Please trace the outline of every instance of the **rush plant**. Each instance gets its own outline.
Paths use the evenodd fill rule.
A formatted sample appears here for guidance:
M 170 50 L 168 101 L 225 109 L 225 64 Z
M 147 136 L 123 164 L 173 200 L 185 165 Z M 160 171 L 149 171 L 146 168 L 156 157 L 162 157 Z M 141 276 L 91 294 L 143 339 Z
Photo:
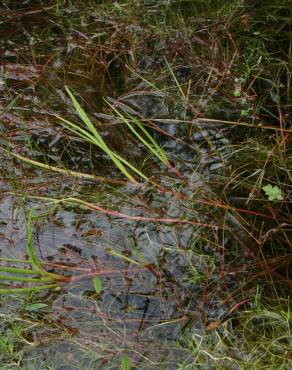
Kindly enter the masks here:
M 27 219 L 27 249 L 28 259 L 17 259 L 0 257 L 0 294 L 6 294 L 28 292 L 36 292 L 48 289 L 55 289 L 60 290 L 58 283 L 64 279 L 62 276 L 46 271 L 41 261 L 38 257 L 33 243 L 32 230 L 32 225 L 33 215 L 30 209 Z

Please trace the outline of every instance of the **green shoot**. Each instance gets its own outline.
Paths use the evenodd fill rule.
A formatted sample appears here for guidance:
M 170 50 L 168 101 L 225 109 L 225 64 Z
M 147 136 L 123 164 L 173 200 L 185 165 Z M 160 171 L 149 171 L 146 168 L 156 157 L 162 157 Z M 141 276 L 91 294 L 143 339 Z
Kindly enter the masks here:
M 133 121 L 138 127 L 146 137 L 149 141 L 142 137 L 133 126 L 126 117 L 125 117 L 112 105 L 108 102 L 107 103 L 121 119 L 141 142 L 148 148 L 150 152 L 156 156 L 163 164 L 167 164 L 168 160 L 164 151 L 158 144 L 155 140 L 138 120 L 134 117 L 128 113 L 127 114 L 131 121 Z
M 33 215 L 31 209 L 28 214 L 27 223 L 27 252 L 30 260 L 25 260 L 9 258 L 1 258 L 0 261 L 25 264 L 30 264 L 32 268 L 30 269 L 21 268 L 6 266 L 0 266 L 0 272 L 4 272 L 6 274 L 0 274 L 0 280 L 6 283 L 1 283 L 0 294 L 14 293 L 35 292 L 42 290 L 56 288 L 60 289 L 55 281 L 64 279 L 63 277 L 46 271 L 43 267 L 42 261 L 38 258 L 33 242 L 32 231 L 32 223 Z M 32 287 L 11 287 L 7 286 L 6 282 L 29 283 L 43 284 L 44 283 L 51 283 L 51 284 L 31 286 Z M 31 277 L 23 276 L 24 275 L 31 275 Z
M 128 356 L 124 356 L 122 359 L 122 361 L 121 366 L 122 370 L 130 370 L 131 368 L 130 360 Z
M 93 285 L 95 290 L 97 294 L 100 294 L 102 290 L 102 285 L 101 278 L 99 276 L 95 276 L 92 280 Z
M 115 251 L 111 248 L 107 248 L 106 251 L 107 253 L 117 257 L 121 258 L 126 261 L 130 263 L 135 264 L 140 266 L 142 265 L 141 263 L 134 260 L 120 253 Z
M 32 233 L 32 212 L 33 211 L 29 210 L 27 222 L 27 249 L 29 257 L 31 261 L 31 263 L 35 270 L 42 270 L 42 265 L 36 254 L 36 252 L 33 244 Z
M 85 124 L 86 128 L 83 128 L 59 116 L 55 116 L 62 122 L 65 127 L 76 134 L 80 137 L 89 142 L 95 145 L 101 149 L 105 153 L 110 157 L 113 162 L 119 169 L 125 177 L 129 179 L 132 183 L 138 183 L 135 179 L 129 172 L 126 168 L 127 167 L 141 176 L 142 178 L 146 179 L 148 178 L 144 175 L 127 161 L 112 151 L 107 145 L 100 134 L 97 131 L 95 127 L 87 115 L 74 96 L 68 87 L 65 88 L 77 112 L 84 124 Z
M 165 57 L 165 61 L 172 76 L 172 77 L 174 80 L 184 100 L 185 99 L 186 101 L 186 97 L 174 73 L 173 70 L 168 62 L 166 58 Z

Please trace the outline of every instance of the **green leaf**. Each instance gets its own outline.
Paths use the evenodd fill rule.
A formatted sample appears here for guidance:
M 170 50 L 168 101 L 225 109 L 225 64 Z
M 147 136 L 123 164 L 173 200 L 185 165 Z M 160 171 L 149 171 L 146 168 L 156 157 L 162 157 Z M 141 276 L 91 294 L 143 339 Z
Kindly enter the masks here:
M 6 274 L 4 275 L 0 275 L 0 281 L 7 281 L 26 282 L 32 282 L 39 283 L 46 282 L 50 282 L 53 280 L 49 277 L 42 277 L 32 278 L 28 277 L 16 276 Z
M 240 115 L 242 117 L 247 117 L 249 114 L 249 109 L 245 110 L 241 110 Z
M 0 294 L 6 294 L 21 293 L 25 293 L 29 292 L 29 293 L 41 291 L 41 290 L 52 289 L 54 288 L 57 292 L 58 291 L 61 289 L 57 284 L 47 284 L 49 285 L 38 286 L 23 288 L 0 288 Z
M 277 200 L 283 200 L 283 197 L 281 189 L 277 186 L 273 186 L 270 184 L 266 185 L 261 188 L 263 189 L 265 193 L 268 198 L 268 200 L 272 201 Z
M 79 116 L 83 122 L 86 126 L 87 130 L 79 127 L 75 124 L 67 120 L 57 117 L 64 123 L 66 123 L 67 127 L 77 134 L 84 139 L 89 141 L 96 145 L 108 155 L 114 163 L 127 178 L 132 182 L 137 183 L 134 177 L 130 174 L 122 163 L 120 159 L 107 145 L 100 134 L 99 134 L 94 125 L 70 90 L 66 85 L 65 89 L 71 100 Z
M 121 365 L 122 369 L 123 370 L 130 370 L 131 368 L 130 360 L 128 356 L 124 356 L 122 359 Z
M 102 290 L 102 285 L 101 278 L 99 276 L 95 276 L 94 278 L 93 276 L 92 282 L 95 290 L 97 294 L 100 294 Z
M 43 303 L 36 303 L 32 304 L 25 306 L 25 309 L 28 311 L 37 311 L 44 308 L 48 307 L 48 305 Z
M 136 244 L 133 238 L 130 238 L 129 240 L 130 242 L 131 248 L 133 251 L 133 253 L 141 263 L 145 263 L 145 258 L 138 246 Z
M 173 70 L 168 62 L 166 58 L 164 58 L 170 72 L 180 92 L 183 98 L 186 99 L 186 96 L 183 91 L 181 86 L 178 81 L 173 71 Z
M 34 269 L 38 270 L 42 270 L 42 265 L 38 257 L 37 256 L 33 243 L 32 232 L 32 218 L 33 218 L 31 209 L 29 210 L 27 222 L 27 249 L 29 257 L 31 261 L 31 263 Z
M 107 101 L 106 102 L 122 120 L 134 134 L 149 150 L 151 152 L 163 163 L 167 163 L 169 161 L 168 160 L 164 151 L 158 144 L 155 140 L 135 117 L 127 113 L 128 117 L 137 125 L 144 134 L 146 137 L 150 142 L 149 142 L 138 133 L 136 129 L 132 126 L 128 119 L 121 114 L 116 108 Z

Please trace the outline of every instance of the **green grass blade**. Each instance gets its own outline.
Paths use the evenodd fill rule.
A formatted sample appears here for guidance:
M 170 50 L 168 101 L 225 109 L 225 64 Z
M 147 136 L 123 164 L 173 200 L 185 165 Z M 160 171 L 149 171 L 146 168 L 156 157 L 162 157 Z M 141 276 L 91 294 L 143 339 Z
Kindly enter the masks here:
M 51 278 L 51 280 L 63 280 L 63 277 L 53 273 L 47 272 L 43 267 L 42 263 L 38 257 L 35 250 L 32 237 L 32 220 L 33 216 L 32 215 L 32 211 L 30 210 L 28 214 L 27 225 L 27 250 L 30 260 L 31 264 L 34 269 L 38 271 L 39 274 L 44 275 Z
M 30 304 L 25 306 L 25 310 L 29 311 L 33 311 L 33 312 L 42 310 L 42 309 L 50 307 L 47 304 L 43 303 L 39 302 L 41 303 L 36 303 Z
M 96 129 L 91 121 L 72 93 L 68 87 L 65 87 L 66 90 L 77 112 L 84 123 L 92 135 L 90 135 L 87 131 L 68 121 L 63 119 L 60 119 L 64 122 L 69 126 L 77 131 L 81 134 L 83 138 L 88 138 L 91 143 L 94 139 L 94 144 L 101 148 L 112 160 L 114 163 L 127 178 L 132 182 L 137 183 L 134 177 L 129 173 L 125 167 L 117 157 L 113 151 L 108 147 L 103 139 Z
M 163 163 L 167 163 L 168 161 L 167 157 L 164 151 L 158 144 L 155 140 L 144 127 L 137 119 L 130 114 L 128 112 L 127 114 L 131 120 L 135 122 L 135 123 L 153 145 L 153 146 L 142 137 L 134 128 L 130 123 L 127 118 L 122 115 L 115 107 L 108 102 L 107 103 L 122 120 L 129 128 L 134 134 L 149 150 L 151 152 Z
M 126 256 L 120 253 L 115 251 L 111 248 L 110 247 L 105 249 L 107 253 L 120 258 L 130 263 L 141 266 L 141 265 L 144 266 L 141 263 L 134 260 L 133 259 Z
M 129 122 L 121 113 L 112 106 L 111 107 L 118 115 L 129 128 L 140 141 L 141 142 L 157 157 L 159 158 L 159 160 L 163 161 L 163 159 L 161 157 L 147 141 L 139 134 Z
M 33 243 L 32 232 L 32 212 L 33 211 L 29 210 L 27 222 L 27 251 L 32 264 L 33 268 L 40 271 L 41 270 L 43 270 L 41 262 L 37 256 Z
M 141 79 L 143 81 L 150 86 L 155 90 L 161 93 L 163 90 L 158 88 L 157 86 L 148 80 L 143 77 L 143 76 L 139 74 L 135 71 L 132 69 L 127 65 L 127 70 L 128 68 L 130 72 Z
M 16 263 L 31 264 L 31 261 L 29 260 L 25 260 L 12 258 L 0 257 L 0 261 L 11 262 Z
M 19 276 L 4 275 L 0 275 L 0 281 L 4 280 L 7 281 L 25 282 L 39 283 L 46 282 L 50 282 L 53 280 L 49 277 L 31 278 L 23 277 Z
M 0 271 L 2 272 L 6 272 L 18 274 L 23 274 L 34 275 L 39 274 L 39 270 L 20 269 L 19 268 L 11 267 L 0 267 Z M 20 261 L 22 262 L 21 259 Z
M 24 288 L 0 288 L 0 294 L 5 294 L 20 293 L 33 292 L 37 292 L 42 290 L 51 289 L 55 288 L 59 290 L 62 289 L 56 284 L 49 284 L 47 285 L 39 286 Z
M 79 178 L 83 178 L 105 182 L 114 183 L 118 183 L 119 181 L 120 180 L 115 180 L 107 179 L 103 177 L 97 176 L 90 174 L 79 172 L 73 171 L 68 169 L 64 169 L 57 167 L 49 165 L 47 165 L 44 163 L 29 159 L 29 158 L 21 156 L 15 153 L 11 152 L 8 151 L 3 148 L 0 147 L 0 151 L 1 150 L 14 157 L 24 162 L 37 167 L 65 175 Z M 0 261 L 3 260 L 13 262 L 17 262 L 30 263 L 30 261 L 28 260 L 19 260 L 0 257 Z
M 145 262 L 145 258 L 141 251 L 136 244 L 133 238 L 131 237 L 129 240 L 131 246 L 131 250 L 133 250 L 133 253 L 136 258 L 137 256 L 137 258 L 141 263 L 142 264 L 146 263 Z
M 102 147 L 102 145 L 106 146 L 106 145 L 103 139 L 99 133 L 97 131 L 95 127 L 83 109 L 76 99 L 73 94 L 67 86 L 65 86 L 66 91 L 68 94 L 77 112 L 82 120 L 93 135 L 97 138 L 101 145 Z
M 57 115 L 55 117 L 59 119 L 59 120 L 63 122 L 61 123 L 63 127 L 83 138 L 84 140 L 92 142 L 93 144 L 99 146 L 101 149 L 100 143 L 94 139 L 93 135 L 91 134 L 86 130 L 77 125 L 72 122 Z
M 164 151 L 159 145 L 156 141 L 149 133 L 141 123 L 135 117 L 128 113 L 127 113 L 131 120 L 133 120 L 140 129 L 151 142 L 154 146 L 159 154 L 161 158 L 162 162 L 168 162 L 168 159 Z
M 186 97 L 176 77 L 173 71 L 166 58 L 165 57 L 165 61 L 172 76 L 181 94 L 184 99 L 186 99 Z
M 128 161 L 116 154 L 115 155 L 116 157 L 128 167 L 134 172 L 147 181 L 149 181 L 149 178 L 140 171 L 134 166 L 129 163 Z

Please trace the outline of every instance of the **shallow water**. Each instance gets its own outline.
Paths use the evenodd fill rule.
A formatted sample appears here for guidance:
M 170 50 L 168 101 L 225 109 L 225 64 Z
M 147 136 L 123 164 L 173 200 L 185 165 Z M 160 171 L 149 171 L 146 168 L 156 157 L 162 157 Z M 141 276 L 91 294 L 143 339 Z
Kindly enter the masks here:
M 123 354 L 127 353 L 134 368 L 176 369 L 179 362 L 189 363 L 182 333 L 201 334 L 207 323 L 220 318 L 226 313 L 225 292 L 213 286 L 218 273 L 213 265 L 220 252 L 213 250 L 205 231 L 194 225 L 159 223 L 127 220 L 63 204 L 55 207 L 43 201 L 38 201 L 32 196 L 43 196 L 55 198 L 86 196 L 93 202 L 131 216 L 194 219 L 200 222 L 209 222 L 208 215 L 195 207 L 191 200 L 209 191 L 207 181 L 218 173 L 223 164 L 222 157 L 228 144 L 221 126 L 209 125 L 198 120 L 184 125 L 167 120 L 173 109 L 162 95 L 128 94 L 128 74 L 120 61 L 113 61 L 106 71 L 98 60 L 97 41 L 114 34 L 115 26 L 96 15 L 86 18 L 79 17 L 77 7 L 68 7 L 62 14 L 61 22 L 53 8 L 38 1 L 39 6 L 24 2 L 7 2 L 3 5 L 6 19 L 1 22 L 2 35 L 0 80 L 2 131 L 1 145 L 18 153 L 55 166 L 61 163 L 72 169 L 114 178 L 119 174 L 104 156 L 90 148 L 70 134 L 64 132 L 56 122 L 55 115 L 76 117 L 70 101 L 64 92 L 64 84 L 70 86 L 112 147 L 138 163 L 143 162 L 144 151 L 139 145 L 135 146 L 124 128 L 109 116 L 101 98 L 108 96 L 136 110 L 146 118 L 160 119 L 158 127 L 164 131 L 163 137 L 151 130 L 178 170 L 190 179 L 187 187 L 155 161 L 145 163 L 145 172 L 161 178 L 162 184 L 175 186 L 191 201 L 181 201 L 171 195 L 155 193 L 150 186 L 142 191 L 128 186 L 108 186 L 49 173 L 8 158 L 6 154 L 1 154 L 1 191 L 0 215 L 1 257 L 25 258 L 27 241 L 25 210 L 32 208 L 41 215 L 48 212 L 34 223 L 34 243 L 39 256 L 46 263 L 60 263 L 70 267 L 69 274 L 75 278 L 81 275 L 79 269 L 99 269 L 102 282 L 102 294 L 95 293 L 90 274 L 64 285 L 61 292 L 50 291 L 40 294 L 39 301 L 46 303 L 48 307 L 37 315 L 43 324 L 25 334 L 35 346 L 23 345 L 23 366 L 30 369 L 51 367 L 57 369 L 119 368 Z M 212 299 L 206 299 L 204 292 L 210 285 L 213 291 Z M 66 13 L 71 18 L 75 28 L 67 29 Z M 8 299 L 5 310 L 15 304 L 14 298 Z M 130 264 L 123 256 L 139 261 L 138 265 Z M 108 251 L 109 247 L 123 257 L 112 256 Z M 228 279 L 226 285 L 236 287 L 236 283 Z M 177 114 L 173 119 L 183 119 L 183 112 Z M 210 276 L 210 282 L 202 281 L 206 274 Z

